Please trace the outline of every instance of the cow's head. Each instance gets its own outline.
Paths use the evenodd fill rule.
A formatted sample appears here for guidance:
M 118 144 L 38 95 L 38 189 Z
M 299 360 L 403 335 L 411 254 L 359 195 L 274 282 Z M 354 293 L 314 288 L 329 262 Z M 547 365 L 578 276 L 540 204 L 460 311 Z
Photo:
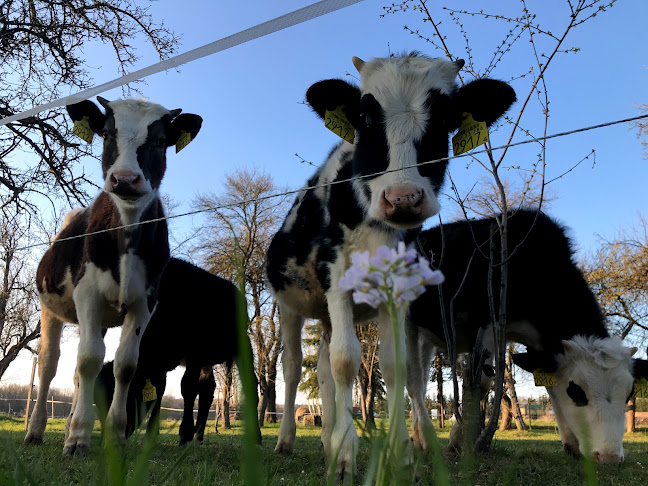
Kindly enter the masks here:
M 375 59 L 367 63 L 354 56 L 353 62 L 361 77 L 361 88 L 337 79 L 318 82 L 309 88 L 306 97 L 309 104 L 320 117 L 325 118 L 325 113 L 341 107 L 347 118 L 355 128 L 355 136 L 352 170 L 354 176 L 370 176 L 353 182 L 357 196 L 370 218 L 400 228 L 417 227 L 440 210 L 437 194 L 443 183 L 447 162 L 419 166 L 420 163 L 448 156 L 448 135 L 459 127 L 464 112 L 471 113 L 476 121 L 484 121 L 489 125 L 496 121 L 516 99 L 513 89 L 503 82 L 486 79 L 476 80 L 458 89 L 455 79 L 464 62 L 460 60 L 455 62 L 412 54 L 401 57 Z M 371 175 L 389 170 L 394 172 L 378 175 Z
M 193 139 L 201 128 L 202 120 L 201 116 L 190 114 L 180 114 L 182 109 L 168 110 L 160 105 L 139 99 L 118 100 L 110 102 L 100 97 L 96 98 L 105 110 L 105 114 L 92 102 L 87 100 L 66 107 L 71 119 L 77 123 L 83 123 L 86 130 L 91 130 L 89 136 L 91 141 L 93 131 L 103 139 L 102 165 L 104 180 L 104 190 L 124 204 L 136 204 L 140 201 L 150 199 L 152 195 L 156 194 L 166 169 L 166 150 L 169 146 L 176 145 L 181 137 L 185 141 Z
M 571 454 L 590 454 L 599 462 L 615 463 L 623 461 L 624 455 L 622 441 L 624 433 L 626 404 L 633 392 L 634 379 L 648 376 L 648 362 L 630 358 L 638 349 L 624 346 L 620 338 L 610 337 L 605 338 L 576 336 L 572 339 L 563 341 L 564 353 L 531 352 L 514 355 L 514 362 L 523 369 L 532 372 L 539 369 L 556 375 L 557 386 L 547 388 L 549 393 L 565 448 Z M 565 442 L 565 438 L 574 435 L 579 444 Z

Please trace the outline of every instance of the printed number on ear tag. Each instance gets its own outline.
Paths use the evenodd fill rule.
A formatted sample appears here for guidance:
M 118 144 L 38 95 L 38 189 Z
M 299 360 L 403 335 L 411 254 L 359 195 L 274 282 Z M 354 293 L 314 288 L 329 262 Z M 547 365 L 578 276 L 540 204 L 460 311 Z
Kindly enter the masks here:
M 191 141 L 192 140 L 191 135 L 190 133 L 183 130 L 180 133 L 180 135 L 176 144 L 176 153 L 177 153 L 187 146 Z
M 144 402 L 148 402 L 153 401 L 157 399 L 156 387 L 151 384 L 150 379 L 146 379 L 146 384 L 142 392 L 142 398 Z
M 485 122 L 481 122 L 475 121 L 470 113 L 463 113 L 464 118 L 456 135 L 452 137 L 453 154 L 456 156 L 469 151 L 489 141 L 489 136 L 487 127 Z
M 325 127 L 343 139 L 352 144 L 354 143 L 355 130 L 352 124 L 348 120 L 344 112 L 344 106 L 338 106 L 334 111 L 325 110 Z
M 76 135 L 80 138 L 88 143 L 92 143 L 94 133 L 89 124 L 89 120 L 88 116 L 84 116 L 81 120 L 78 120 L 74 122 L 72 133 Z
M 557 386 L 557 379 L 555 375 L 550 373 L 545 373 L 543 370 L 539 369 L 533 372 L 535 386 L 546 386 L 544 387 L 553 386 Z
M 639 379 L 635 380 L 634 384 L 635 396 L 639 398 L 648 398 L 648 382 L 644 377 Z

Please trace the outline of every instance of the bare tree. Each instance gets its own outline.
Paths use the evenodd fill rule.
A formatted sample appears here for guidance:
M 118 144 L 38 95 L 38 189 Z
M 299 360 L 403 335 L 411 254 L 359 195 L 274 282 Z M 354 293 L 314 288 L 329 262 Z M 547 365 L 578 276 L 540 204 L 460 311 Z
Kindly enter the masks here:
M 56 1 L 52 0 L 1 0 L 0 8 L 0 117 L 10 116 L 55 99 L 69 92 L 87 88 L 92 84 L 91 65 L 84 57 L 84 46 L 93 41 L 104 43 L 112 47 L 119 73 L 126 73 L 138 58 L 133 40 L 142 37 L 163 59 L 174 52 L 178 39 L 161 24 L 156 24 L 147 12 L 147 8 L 138 6 L 133 0 L 119 0 L 108 2 L 85 0 Z M 9 124 L 0 129 L 0 208 L 12 203 L 38 213 L 38 206 L 30 196 L 65 197 L 70 205 L 87 203 L 86 184 L 90 182 L 83 173 L 77 173 L 76 164 L 83 156 L 92 156 L 90 147 L 73 139 L 60 109 L 46 111 Z M 24 150 L 34 155 L 25 159 Z
M 633 122 L 633 124 L 637 129 L 637 137 L 640 141 L 644 151 L 644 158 L 648 160 L 648 119 L 644 118 Z M 648 115 L 648 105 L 644 104 L 641 104 L 637 106 L 643 115 Z
M 551 10 L 552 19 L 543 19 L 529 9 L 526 1 L 521 0 L 519 13 L 502 15 L 484 10 L 470 11 L 441 6 L 427 0 L 404 0 L 385 8 L 385 14 L 411 11 L 424 21 L 425 31 L 405 25 L 405 29 L 453 61 L 463 57 L 467 61 L 459 81 L 490 76 L 507 58 L 506 54 L 514 50 L 528 49 L 525 53 L 530 62 L 531 68 L 521 68 L 521 62 L 511 69 L 520 70 L 510 79 L 515 81 L 519 102 L 515 116 L 505 118 L 505 125 L 493 128 L 503 130 L 508 124 L 508 134 L 503 139 L 508 145 L 516 136 L 533 137 L 537 144 L 538 156 L 527 168 L 516 164 L 505 165 L 509 148 L 503 149 L 497 157 L 490 149 L 483 156 L 472 155 L 467 164 L 480 166 L 496 188 L 496 207 L 502 212 L 497 221 L 497 228 L 493 228 L 490 255 L 491 269 L 489 282 L 494 282 L 493 273 L 501 283 L 496 292 L 489 283 L 492 314 L 495 332 L 495 399 L 490 419 L 485 429 L 479 433 L 479 420 L 473 420 L 464 436 L 468 451 L 489 449 L 497 424 L 503 392 L 506 348 L 504 333 L 507 317 L 508 256 L 516 250 L 508 246 L 508 215 L 512 207 L 504 181 L 504 171 L 515 169 L 527 174 L 524 181 L 536 180 L 540 189 L 539 208 L 544 200 L 546 159 L 545 142 L 539 139 L 547 134 L 550 107 L 546 75 L 555 58 L 561 55 L 578 52 L 579 48 L 566 46 L 566 40 L 573 29 L 603 12 L 615 2 L 567 0 L 561 11 Z M 469 410 L 469 403 L 478 404 L 482 368 L 485 358 L 481 345 L 482 336 L 478 336 L 476 345 L 468 360 L 464 375 L 464 410 Z M 473 57 L 472 44 L 466 24 L 471 24 L 473 33 L 489 32 L 498 27 L 502 28 L 503 36 L 494 47 L 492 56 L 481 68 Z M 458 386 L 456 372 L 456 343 L 452 338 L 448 344 L 450 357 L 453 364 L 454 414 L 461 420 L 458 405 Z M 454 196 L 467 219 L 468 215 L 465 205 L 472 188 L 462 194 L 451 178 Z M 446 335 L 454 336 L 454 322 L 445 318 Z M 533 119 L 526 116 L 534 107 L 539 114 Z M 491 149 L 489 141 L 484 148 Z M 533 130 L 528 126 L 540 126 Z
M 384 395 L 384 386 L 379 369 L 378 357 L 379 341 L 378 325 L 373 320 L 356 326 L 356 333 L 361 345 L 361 363 L 359 372 L 357 376 L 357 381 L 360 392 L 360 403 L 363 420 L 368 427 L 375 428 L 374 411 L 375 397 Z
M 648 337 L 648 288 L 646 284 L 648 280 L 648 220 L 640 215 L 638 224 L 635 228 L 620 231 L 612 240 L 602 240 L 598 250 L 583 262 L 582 266 L 587 280 L 594 292 L 610 325 L 611 331 L 624 339 L 629 338 L 638 346 L 644 348 Z
M 256 356 L 256 371 L 262 390 L 261 411 L 259 419 L 262 425 L 267 408 L 272 422 L 276 421 L 276 392 L 277 364 L 281 349 L 281 339 L 277 307 L 270 294 L 265 275 L 265 257 L 269 243 L 277 230 L 287 210 L 288 196 L 269 199 L 265 197 L 281 192 L 282 188 L 276 186 L 271 176 L 256 169 L 240 169 L 226 177 L 223 193 L 202 195 L 197 198 L 194 205 L 197 209 L 208 210 L 205 225 L 199 230 L 194 250 L 210 271 L 233 281 L 240 269 L 233 255 L 237 255 L 244 274 L 244 280 L 250 314 L 249 332 Z
M 603 240 L 594 255 L 587 258 L 582 264 L 585 276 L 595 294 L 608 321 L 611 331 L 643 348 L 648 340 L 648 261 L 648 220 L 640 215 L 639 224 L 635 228 L 622 230 L 611 240 Z M 628 403 L 626 431 L 635 432 L 635 420 L 636 400 L 632 396 Z
M 31 343 L 40 336 L 40 322 L 38 318 L 39 305 L 34 284 L 34 271 L 27 261 L 25 252 L 17 252 L 16 248 L 26 241 L 26 236 L 30 228 L 29 222 L 21 218 L 11 217 L 0 213 L 0 295 L 0 379 L 8 367 L 16 358 L 20 351 L 27 349 L 34 353 Z

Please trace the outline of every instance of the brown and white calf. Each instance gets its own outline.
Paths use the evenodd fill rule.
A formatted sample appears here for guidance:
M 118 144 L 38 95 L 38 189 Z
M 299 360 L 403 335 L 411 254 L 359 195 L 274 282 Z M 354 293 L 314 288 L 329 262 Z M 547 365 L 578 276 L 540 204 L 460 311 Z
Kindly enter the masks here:
M 439 211 L 437 195 L 443 184 L 447 161 L 423 166 L 422 162 L 448 157 L 448 135 L 459 127 L 464 112 L 472 113 L 475 119 L 492 124 L 515 102 L 515 93 L 507 83 L 486 79 L 478 80 L 459 88 L 454 80 L 463 63 L 411 54 L 400 57 L 374 59 L 369 62 L 352 59 L 361 77 L 361 87 L 336 79 L 318 82 L 307 90 L 307 102 L 323 120 L 327 111 L 342 110 L 355 129 L 355 143 L 344 141 L 337 146 L 300 193 L 267 252 L 267 272 L 274 294 L 280 303 L 283 346 L 283 368 L 286 392 L 284 413 L 280 428 L 276 452 L 292 452 L 295 438 L 294 403 L 302 367 L 301 331 L 305 318 L 320 319 L 326 329 L 319 352 L 318 375 L 324 415 L 322 438 L 326 454 L 337 459 L 337 476 L 340 481 L 352 477 L 358 440 L 352 420 L 352 384 L 360 365 L 360 345 L 354 330 L 354 322 L 376 317 L 368 306 L 354 306 L 350 294 L 340 289 L 338 281 L 349 266 L 352 252 L 369 250 L 374 253 L 381 244 L 395 247 L 398 241 L 411 240 L 425 220 Z M 380 329 L 380 363 L 389 398 L 394 392 L 393 340 L 388 316 L 382 312 L 378 318 Z M 313 189 L 309 188 L 361 176 L 355 180 Z M 407 432 L 403 424 L 401 435 L 406 440 Z
M 117 441 L 125 441 L 126 401 L 129 385 L 137 365 L 140 340 L 156 304 L 160 277 L 169 259 L 168 232 L 163 209 L 158 192 L 166 167 L 166 148 L 196 136 L 202 123 L 200 116 L 180 113 L 180 109 L 170 111 L 160 105 L 141 100 L 118 100 L 111 102 L 97 97 L 105 112 L 89 101 L 67 106 L 68 113 L 75 122 L 81 123 L 103 138 L 102 170 L 105 183 L 102 191 L 90 206 L 73 214 L 43 257 L 37 269 L 37 286 L 42 309 L 39 351 L 39 394 L 25 440 L 26 444 L 41 444 L 47 419 L 46 398 L 50 384 L 55 374 L 60 353 L 60 337 L 64 321 L 78 324 L 80 336 L 77 363 L 79 379 L 78 401 L 63 451 L 65 455 L 87 455 L 94 418 L 93 399 L 94 382 L 102 366 L 105 350 L 101 328 L 123 326 L 122 332 L 115 358 L 115 394 L 108 416 L 108 426 L 114 428 Z

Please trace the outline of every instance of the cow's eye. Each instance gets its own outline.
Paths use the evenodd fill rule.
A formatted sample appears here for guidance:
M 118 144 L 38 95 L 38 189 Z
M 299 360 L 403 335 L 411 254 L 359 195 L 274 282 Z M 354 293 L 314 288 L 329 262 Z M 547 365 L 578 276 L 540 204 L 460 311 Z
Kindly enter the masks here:
M 586 395 L 583 389 L 572 381 L 570 381 L 567 389 L 567 393 L 577 407 L 580 407 L 588 405 L 588 400 Z
M 372 117 L 369 115 L 365 113 L 361 113 L 359 116 L 361 120 L 363 125 L 368 128 L 371 126 L 372 122 Z
M 167 142 L 166 138 L 160 138 L 158 143 L 160 148 L 165 148 L 166 146 L 166 142 Z

